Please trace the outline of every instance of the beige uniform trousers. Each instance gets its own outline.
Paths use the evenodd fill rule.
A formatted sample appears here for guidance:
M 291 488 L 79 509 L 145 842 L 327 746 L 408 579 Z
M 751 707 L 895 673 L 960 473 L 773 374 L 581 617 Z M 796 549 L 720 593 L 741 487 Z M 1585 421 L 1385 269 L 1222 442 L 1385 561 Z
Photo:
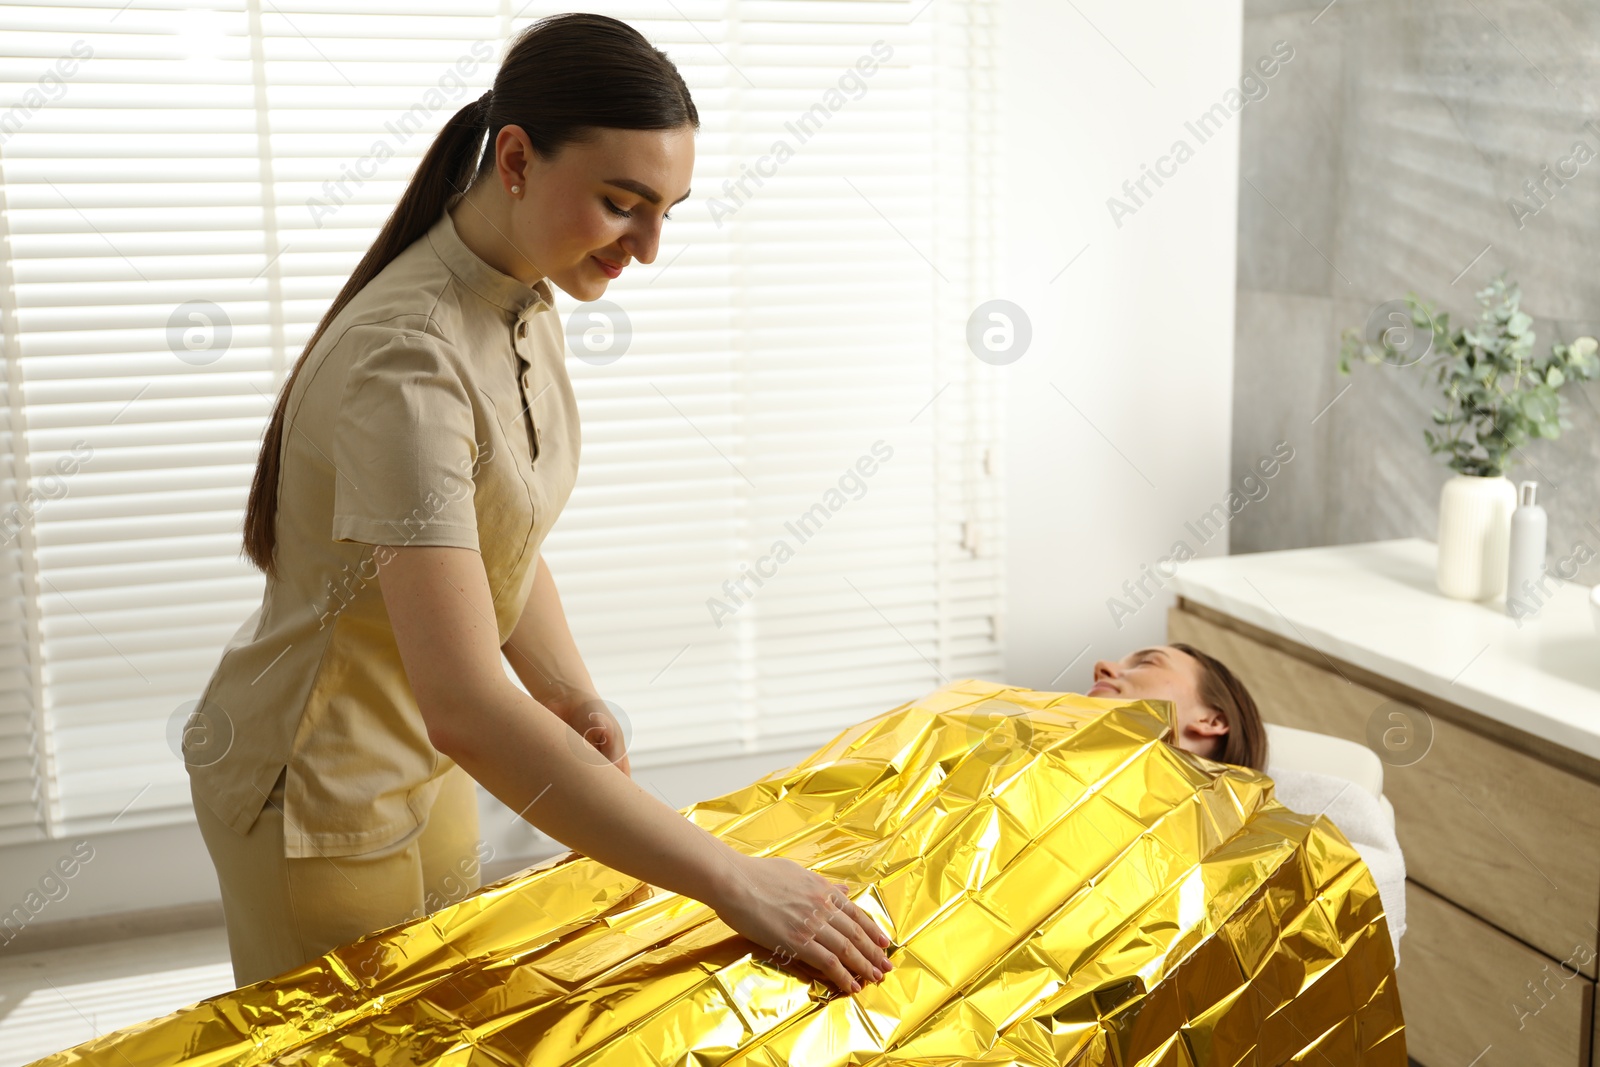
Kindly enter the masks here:
M 276 976 L 365 934 L 430 913 L 469 894 L 481 885 L 476 787 L 473 779 L 458 765 L 447 773 L 426 822 L 400 841 L 370 852 L 346 857 L 287 858 L 284 853 L 284 774 L 280 774 L 264 808 L 246 836 L 221 821 L 192 791 L 199 827 L 218 875 L 235 981 L 239 987 Z

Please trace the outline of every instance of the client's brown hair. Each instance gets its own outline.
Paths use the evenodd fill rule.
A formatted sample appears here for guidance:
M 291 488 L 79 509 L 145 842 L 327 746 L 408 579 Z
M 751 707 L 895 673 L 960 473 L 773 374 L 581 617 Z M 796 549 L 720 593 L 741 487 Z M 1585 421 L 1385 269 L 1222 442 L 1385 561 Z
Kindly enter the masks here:
M 1171 647 L 1181 650 L 1195 659 L 1200 665 L 1199 699 L 1206 705 L 1223 713 L 1229 724 L 1222 751 L 1215 759 L 1220 762 L 1243 766 L 1259 771 L 1265 770 L 1268 757 L 1268 740 L 1256 703 L 1246 687 L 1222 662 L 1189 644 L 1172 642 Z

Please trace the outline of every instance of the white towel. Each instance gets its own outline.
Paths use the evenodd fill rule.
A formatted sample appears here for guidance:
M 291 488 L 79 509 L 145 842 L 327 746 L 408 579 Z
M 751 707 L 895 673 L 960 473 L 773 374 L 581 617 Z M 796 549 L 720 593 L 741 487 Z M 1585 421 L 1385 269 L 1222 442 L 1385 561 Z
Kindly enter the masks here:
M 1382 806 L 1368 790 L 1345 778 L 1269 765 L 1265 773 L 1274 780 L 1276 797 L 1286 808 L 1304 814 L 1325 814 L 1354 846 L 1373 875 L 1383 904 L 1398 966 L 1400 957 L 1399 943 L 1405 929 L 1405 867 L 1398 841 Z

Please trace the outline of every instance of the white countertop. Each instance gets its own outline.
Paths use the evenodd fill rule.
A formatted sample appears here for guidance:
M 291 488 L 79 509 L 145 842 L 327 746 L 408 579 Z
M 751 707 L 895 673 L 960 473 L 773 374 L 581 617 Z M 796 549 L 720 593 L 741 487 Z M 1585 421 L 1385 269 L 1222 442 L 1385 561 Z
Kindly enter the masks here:
M 1472 710 L 1569 749 L 1600 760 L 1600 637 L 1590 616 L 1589 587 L 1551 577 L 1553 594 L 1533 617 L 1515 620 L 1505 614 L 1503 600 L 1459 601 L 1438 593 L 1434 580 L 1437 546 L 1428 540 L 1410 539 L 1187 560 L 1179 567 L 1170 587 L 1178 594 L 1293 641 Z

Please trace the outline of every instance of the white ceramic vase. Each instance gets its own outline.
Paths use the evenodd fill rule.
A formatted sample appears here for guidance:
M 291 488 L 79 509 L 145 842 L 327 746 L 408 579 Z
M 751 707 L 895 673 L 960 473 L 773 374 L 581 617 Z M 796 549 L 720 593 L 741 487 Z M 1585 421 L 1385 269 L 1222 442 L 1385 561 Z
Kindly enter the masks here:
M 1441 492 L 1437 538 L 1438 552 L 1436 584 L 1446 596 L 1466 600 L 1484 600 L 1504 594 L 1507 576 L 1510 518 L 1517 504 L 1517 489 L 1507 477 L 1456 474 L 1445 483 Z

